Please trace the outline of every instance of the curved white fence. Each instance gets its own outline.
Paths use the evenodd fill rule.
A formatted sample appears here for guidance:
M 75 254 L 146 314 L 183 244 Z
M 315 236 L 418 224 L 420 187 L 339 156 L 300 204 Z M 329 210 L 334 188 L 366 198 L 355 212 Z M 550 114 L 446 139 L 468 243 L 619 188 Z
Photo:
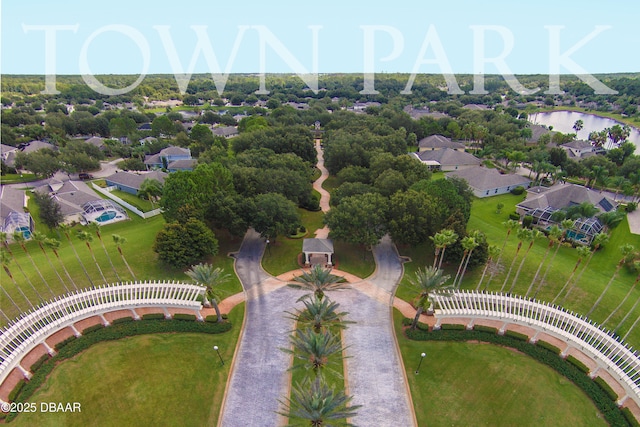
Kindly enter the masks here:
M 48 336 L 67 326 L 72 326 L 75 322 L 111 311 L 150 307 L 177 308 L 194 310 L 198 316 L 202 306 L 197 297 L 204 295 L 206 288 L 202 286 L 175 282 L 144 282 L 107 285 L 95 288 L 82 290 L 58 297 L 23 314 L 0 330 L 0 385 L 18 364 L 24 356 L 39 344 L 43 344 Z
M 437 320 L 436 327 L 439 327 L 443 319 L 450 318 L 490 319 L 505 322 L 502 331 L 507 324 L 520 324 L 551 335 L 582 351 L 594 360 L 600 368 L 604 368 L 617 379 L 628 395 L 621 396 L 620 403 L 624 401 L 626 397 L 630 397 L 640 405 L 640 358 L 635 350 L 608 331 L 587 319 L 557 306 L 516 296 L 469 291 L 448 291 L 432 295 Z M 537 334 L 532 338 L 534 342 Z

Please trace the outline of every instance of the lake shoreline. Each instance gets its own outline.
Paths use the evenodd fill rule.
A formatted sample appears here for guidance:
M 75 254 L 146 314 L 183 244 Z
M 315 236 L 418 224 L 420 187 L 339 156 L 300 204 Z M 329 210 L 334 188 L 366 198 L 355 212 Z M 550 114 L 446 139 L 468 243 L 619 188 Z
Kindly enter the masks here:
M 586 115 L 590 115 L 598 117 L 605 119 L 609 119 L 617 122 L 622 125 L 627 125 L 635 129 L 640 133 L 640 124 L 635 123 L 628 119 L 619 116 L 613 117 L 606 115 L 601 112 L 591 110 L 587 110 L 581 107 L 552 107 L 550 108 L 542 108 L 528 113 L 529 117 L 533 114 L 542 113 L 565 112 L 576 112 L 581 113 Z

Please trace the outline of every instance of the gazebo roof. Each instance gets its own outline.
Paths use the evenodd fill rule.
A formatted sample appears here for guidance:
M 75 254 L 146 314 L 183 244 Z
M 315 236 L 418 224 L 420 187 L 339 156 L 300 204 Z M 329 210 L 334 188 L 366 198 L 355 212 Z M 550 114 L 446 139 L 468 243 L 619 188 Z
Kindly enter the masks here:
M 311 238 L 307 238 L 303 240 L 303 246 L 302 251 L 306 253 L 334 253 L 334 248 L 332 240 L 326 239 Z

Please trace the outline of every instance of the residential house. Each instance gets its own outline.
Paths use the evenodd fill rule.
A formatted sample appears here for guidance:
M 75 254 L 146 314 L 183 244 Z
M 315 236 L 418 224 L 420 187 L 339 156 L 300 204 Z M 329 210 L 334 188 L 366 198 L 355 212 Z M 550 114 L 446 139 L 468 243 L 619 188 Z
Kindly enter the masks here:
M 6 233 L 9 239 L 16 231 L 21 233 L 26 239 L 30 238 L 35 226 L 33 219 L 29 213 L 25 211 L 27 197 L 24 190 L 20 190 L 13 187 L 5 186 L 0 186 L 0 231 Z
M 174 146 L 170 146 L 163 149 L 158 153 L 153 155 L 147 155 L 144 162 L 148 170 L 155 169 L 165 168 L 170 171 L 172 163 L 179 160 L 192 160 L 190 149 Z
M 117 172 L 105 178 L 107 186 L 114 187 L 121 191 L 136 195 L 137 195 L 141 185 L 146 179 L 154 179 L 163 184 L 168 174 L 159 170 L 155 170 L 147 173 Z
M 38 187 L 34 190 L 44 194 L 48 194 L 58 203 L 65 218 L 64 223 L 78 222 L 85 225 L 89 222 L 96 222 L 103 225 L 128 219 L 128 215 L 124 209 L 111 200 L 102 199 L 99 195 L 88 187 L 84 182 L 78 181 L 65 181 L 51 180 L 49 183 Z
M 590 142 L 581 140 L 575 140 L 568 143 L 559 146 L 566 151 L 568 158 L 578 160 L 598 154 L 604 152 L 604 149 L 600 148 L 594 147 Z
M 514 188 L 520 186 L 527 188 L 531 185 L 532 180 L 523 176 L 515 174 L 502 174 L 496 169 L 477 166 L 448 173 L 445 178 L 457 177 L 465 180 L 473 192 L 475 196 L 480 198 L 503 194 L 510 192 Z
M 412 153 L 416 158 L 433 170 L 451 171 L 469 168 L 480 165 L 481 164 L 481 160 L 468 153 L 463 151 L 459 151 L 449 148 L 445 148 L 441 149 L 428 151 L 423 151 L 416 153 Z
M 8 166 L 13 167 L 15 160 L 15 156 L 19 148 L 3 144 L 0 144 L 0 159 Z
M 418 143 L 419 151 L 431 151 L 443 149 L 447 148 L 458 151 L 464 151 L 465 146 L 462 142 L 453 141 L 449 138 L 442 135 L 432 135 L 421 139 Z
M 215 136 L 220 136 L 226 138 L 231 138 L 238 135 L 239 133 L 237 129 L 237 127 L 231 126 L 218 126 L 212 128 L 212 131 Z
M 555 212 L 584 203 L 592 204 L 600 213 L 609 212 L 616 209 L 618 203 L 602 193 L 580 185 L 563 183 L 549 187 L 533 187 L 528 190 L 527 198 L 522 202 L 516 205 L 516 212 L 522 216 L 528 215 L 532 216 L 537 224 L 542 226 L 555 223 L 552 217 Z M 569 238 L 581 244 L 590 244 L 594 236 L 604 228 L 596 216 L 591 218 L 581 218 L 575 221 L 572 230 L 569 234 Z
M 43 141 L 37 140 L 28 143 L 28 145 L 24 146 L 21 150 L 22 152 L 26 154 L 38 151 L 45 148 L 55 151 L 57 150 L 57 147 L 49 143 Z
M 94 146 L 102 150 L 106 149 L 105 148 L 105 139 L 101 137 L 94 136 L 85 140 L 85 142 Z

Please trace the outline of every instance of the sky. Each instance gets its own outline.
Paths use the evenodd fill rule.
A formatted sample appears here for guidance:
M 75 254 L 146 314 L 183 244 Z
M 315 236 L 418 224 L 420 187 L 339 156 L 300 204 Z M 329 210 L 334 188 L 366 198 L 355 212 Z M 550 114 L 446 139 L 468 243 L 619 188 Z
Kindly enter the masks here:
M 0 74 L 157 74 L 228 72 L 237 73 L 317 73 L 414 72 L 423 73 L 550 74 L 556 69 L 563 74 L 576 74 L 578 69 L 590 74 L 617 72 L 640 72 L 640 33 L 637 20 L 640 15 L 640 2 L 587 0 L 492 1 L 370 0 L 324 0 L 320 2 L 245 0 L 238 1 L 112 0 L 101 2 L 81 0 L 2 0 L 0 8 L 1 17 Z M 197 46 L 204 47 L 192 62 Z

